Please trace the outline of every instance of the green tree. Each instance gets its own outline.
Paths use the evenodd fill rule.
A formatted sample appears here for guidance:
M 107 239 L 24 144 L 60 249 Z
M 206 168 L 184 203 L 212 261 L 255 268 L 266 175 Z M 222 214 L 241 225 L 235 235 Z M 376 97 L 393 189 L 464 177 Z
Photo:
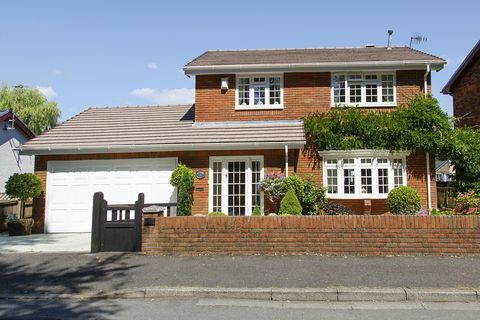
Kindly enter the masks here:
M 11 110 L 21 118 L 30 128 L 37 135 L 52 128 L 56 125 L 61 113 L 57 106 L 56 102 L 48 101 L 44 95 L 36 88 L 28 88 L 21 86 L 10 87 L 5 85 L 0 87 L 0 109 L 5 110 Z
M 282 200 L 280 204 L 279 215 L 301 215 L 302 213 L 302 208 L 300 203 L 293 189 L 289 189 Z
M 184 171 L 181 178 L 178 188 L 178 211 L 177 216 L 190 216 L 192 213 L 192 188 L 193 182 L 188 172 Z
M 20 174 L 16 173 L 10 176 L 5 185 L 5 193 L 10 197 L 19 200 L 21 204 L 21 208 L 20 213 L 22 219 L 24 215 L 24 203 L 29 200 L 31 200 L 36 197 L 40 196 L 43 190 L 41 181 L 35 174 L 31 173 L 26 173 Z

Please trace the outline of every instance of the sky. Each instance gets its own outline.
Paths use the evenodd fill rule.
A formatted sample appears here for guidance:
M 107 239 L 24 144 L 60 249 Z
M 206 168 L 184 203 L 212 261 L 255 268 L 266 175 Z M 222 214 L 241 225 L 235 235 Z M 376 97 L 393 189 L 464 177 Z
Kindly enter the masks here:
M 189 103 L 194 101 L 194 78 L 185 77 L 181 67 L 205 51 L 215 49 L 297 48 L 342 47 L 363 46 L 367 44 L 386 45 L 388 29 L 394 29 L 393 45 L 408 45 L 412 34 L 420 33 L 427 38 L 427 42 L 414 45 L 415 48 L 444 58 L 449 62 L 443 70 L 432 75 L 432 92 L 447 113 L 452 113 L 452 98 L 439 92 L 459 65 L 480 38 L 480 1 L 361 1 L 279 1 L 261 0 L 253 1 L 148 1 L 144 0 L 118 1 L 49 1 L 0 0 L 0 83 L 38 87 L 49 99 L 57 102 L 62 112 L 62 121 L 89 107 L 104 106 Z

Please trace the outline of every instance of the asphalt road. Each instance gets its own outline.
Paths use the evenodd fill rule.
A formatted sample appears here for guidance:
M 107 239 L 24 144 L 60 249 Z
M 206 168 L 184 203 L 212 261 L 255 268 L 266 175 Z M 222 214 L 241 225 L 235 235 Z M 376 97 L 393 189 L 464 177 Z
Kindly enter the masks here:
M 167 300 L 140 300 L 108 300 L 86 301 L 70 301 L 64 300 L 50 301 L 32 300 L 28 301 L 0 300 L 0 319 L 137 319 L 182 319 L 207 320 L 264 319 L 330 319 L 355 320 L 366 319 L 370 320 L 423 319 L 447 320 L 479 319 L 480 304 L 440 303 L 423 304 L 415 303 L 299 303 L 241 300 L 214 300 L 210 299 L 196 300 L 171 299 Z
M 234 257 L 226 256 L 169 257 L 134 254 L 44 254 L 0 254 L 0 268 L 1 272 L 0 293 L 80 293 L 88 291 L 109 290 L 150 286 L 193 286 L 216 287 L 326 287 L 330 286 L 365 287 L 431 287 L 452 288 L 469 287 L 480 288 L 480 278 L 476 270 L 480 270 L 480 257 L 361 257 L 289 256 L 279 257 L 257 256 Z

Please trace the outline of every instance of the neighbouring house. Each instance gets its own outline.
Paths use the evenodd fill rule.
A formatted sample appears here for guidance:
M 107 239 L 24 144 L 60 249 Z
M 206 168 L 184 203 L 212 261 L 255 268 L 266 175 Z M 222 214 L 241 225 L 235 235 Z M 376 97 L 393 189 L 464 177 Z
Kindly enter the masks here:
M 454 169 L 449 160 L 445 160 L 441 161 L 442 160 L 436 160 L 436 169 L 435 167 L 436 175 L 436 181 L 439 182 L 448 182 L 452 181 L 452 176 L 454 173 Z
M 441 92 L 445 94 L 450 94 L 453 98 L 453 111 L 454 117 L 458 119 L 457 125 L 461 126 L 480 127 L 480 41 L 478 41 L 474 47 L 449 80 Z
M 35 155 L 35 172 L 44 182 L 45 194 L 33 204 L 37 232 L 87 232 L 91 230 L 93 192 L 103 191 L 109 203 L 133 203 L 139 192 L 145 193 L 147 203 L 176 201 L 176 190 L 168 183 L 171 173 L 178 163 L 184 163 L 196 172 L 193 195 L 193 213 L 198 215 L 217 210 L 232 215 L 249 216 L 255 206 L 260 206 L 264 214 L 274 210 L 258 187 L 263 176 L 272 172 L 285 175 L 298 174 L 312 174 L 316 182 L 328 189 L 328 196 L 362 214 L 367 199 L 372 213 L 386 213 L 385 200 L 389 190 L 399 185 L 409 185 L 419 191 L 425 207 L 436 207 L 435 160 L 425 154 L 395 153 L 376 150 L 329 151 L 322 154 L 323 162 L 317 163 L 304 152 L 306 142 L 301 118 L 311 112 L 329 110 L 337 104 L 358 105 L 366 110 L 392 110 L 412 97 L 430 92 L 431 71 L 441 71 L 446 61 L 435 56 L 406 47 L 379 47 L 369 46 L 354 48 L 289 49 L 207 51 L 184 66 L 185 75 L 195 77 L 195 105 L 90 108 L 20 147 L 21 153 Z
M 20 118 L 9 110 L 0 111 L 0 197 L 0 214 L 6 215 L 12 213 L 18 213 L 17 201 L 8 197 L 5 193 L 5 183 L 12 174 L 17 173 L 28 173 L 34 171 L 34 157 L 30 155 L 20 155 L 15 149 L 29 140 L 35 137 L 34 133 L 30 129 Z

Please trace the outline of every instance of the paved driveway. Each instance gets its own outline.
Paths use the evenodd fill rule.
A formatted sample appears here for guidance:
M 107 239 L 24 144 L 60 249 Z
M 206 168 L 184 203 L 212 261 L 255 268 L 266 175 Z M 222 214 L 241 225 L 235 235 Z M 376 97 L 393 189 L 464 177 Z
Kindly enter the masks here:
M 12 237 L 8 236 L 8 233 L 2 233 L 0 236 L 0 252 L 5 253 L 15 253 L 38 252 L 90 252 L 90 245 L 91 233 L 67 233 L 45 234 L 37 234 L 25 236 L 20 236 Z

